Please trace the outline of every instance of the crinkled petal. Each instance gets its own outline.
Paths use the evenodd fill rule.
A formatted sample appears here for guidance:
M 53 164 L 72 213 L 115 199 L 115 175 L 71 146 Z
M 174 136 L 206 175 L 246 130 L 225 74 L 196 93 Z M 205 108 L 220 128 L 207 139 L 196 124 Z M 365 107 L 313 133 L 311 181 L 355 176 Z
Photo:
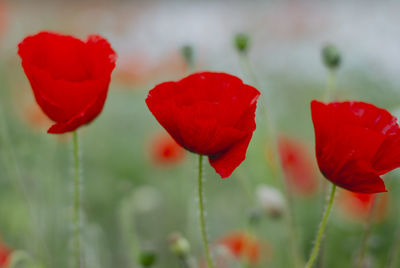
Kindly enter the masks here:
M 107 95 L 107 87 L 95 101 L 90 104 L 81 112 L 76 115 L 66 122 L 60 122 L 55 124 L 48 129 L 48 133 L 59 134 L 76 130 L 79 127 L 85 124 L 87 124 L 94 120 L 101 112 L 103 108 Z
M 373 193 L 386 192 L 385 184 L 373 168 L 367 161 L 356 160 L 346 163 L 337 175 L 333 183 L 345 189 L 358 193 Z
M 247 137 L 233 145 L 227 150 L 218 154 L 212 155 L 209 156 L 209 163 L 222 178 L 226 178 L 230 176 L 235 169 L 237 167 L 243 162 L 246 156 L 247 149 L 252 136 L 250 133 Z
M 392 170 L 400 167 L 400 135 L 391 135 L 385 139 L 375 156 L 373 162 L 373 167 L 377 170 L 378 174 L 382 175 Z

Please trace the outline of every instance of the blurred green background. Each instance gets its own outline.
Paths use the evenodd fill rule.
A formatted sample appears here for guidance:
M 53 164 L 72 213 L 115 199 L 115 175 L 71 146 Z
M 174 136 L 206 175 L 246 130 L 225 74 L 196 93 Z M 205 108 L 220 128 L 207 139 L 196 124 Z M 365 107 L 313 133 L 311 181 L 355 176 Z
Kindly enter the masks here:
M 263 96 L 258 103 L 276 123 L 277 132 L 294 138 L 307 145 L 314 164 L 311 168 L 317 170 L 313 154 L 313 133 L 309 105 L 311 99 L 323 99 L 328 74 L 320 58 L 321 47 L 328 42 L 336 44 L 342 54 L 343 64 L 337 73 L 335 98 L 339 100 L 356 99 L 369 102 L 400 115 L 400 82 L 398 74 L 400 67 L 399 3 L 395 1 L 339 2 L 294 1 L 239 1 L 235 2 L 165 1 L 154 2 L 104 1 L 0 1 L 0 238 L 10 249 L 26 251 L 40 267 L 68 267 L 70 256 L 69 236 L 71 231 L 72 177 L 72 140 L 70 135 L 55 136 L 45 133 L 50 124 L 37 107 L 17 55 L 17 45 L 25 36 L 43 30 L 52 30 L 84 38 L 90 33 L 98 33 L 108 38 L 118 55 L 117 65 L 113 75 L 108 98 L 102 114 L 91 124 L 80 129 L 83 184 L 84 238 L 87 267 L 139 267 L 134 260 L 134 244 L 136 239 L 142 251 L 154 251 L 157 255 L 156 267 L 179 267 L 178 258 L 169 251 L 168 236 L 177 230 L 187 238 L 191 246 L 191 256 L 199 263 L 203 256 L 198 219 L 196 188 L 197 171 L 196 156 L 186 152 L 182 160 L 167 164 L 158 163 L 152 154 L 156 136 L 164 132 L 146 107 L 144 100 L 149 90 L 160 82 L 179 79 L 189 73 L 180 52 L 181 46 L 189 44 L 195 49 L 195 70 L 208 70 L 228 72 L 238 76 L 247 83 L 255 85 L 246 72 L 241 69 L 241 63 L 232 41 L 236 32 L 245 32 L 252 38 L 249 56 Z M 206 163 L 205 188 L 208 228 L 211 244 L 230 231 L 248 230 L 250 214 L 259 206 L 255 193 L 256 185 L 265 184 L 279 188 L 283 185 L 273 174 L 268 159 L 269 146 L 265 139 L 266 123 L 258 116 L 258 127 L 250 144 L 246 159 L 230 178 L 223 180 Z M 350 219 L 341 213 L 339 205 L 334 208 L 328 228 L 320 267 L 352 267 L 362 240 L 364 221 Z M 386 175 L 388 205 L 383 212 L 386 216 L 373 226 L 368 255 L 371 267 L 384 267 L 400 224 L 398 217 L 400 193 L 397 171 Z M 257 223 L 251 225 L 251 231 L 261 243 L 269 243 L 260 263 L 250 267 L 291 267 L 288 246 L 288 230 L 284 219 L 265 216 Z M 305 196 L 294 195 L 294 211 L 302 256 L 308 257 L 319 221 L 323 202 L 321 190 Z M 31 267 L 26 262 L 18 267 Z

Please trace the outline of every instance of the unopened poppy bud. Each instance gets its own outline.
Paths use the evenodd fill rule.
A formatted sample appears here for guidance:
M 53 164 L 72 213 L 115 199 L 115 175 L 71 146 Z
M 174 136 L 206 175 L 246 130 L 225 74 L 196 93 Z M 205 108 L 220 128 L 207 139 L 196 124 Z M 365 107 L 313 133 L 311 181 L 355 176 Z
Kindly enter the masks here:
M 326 67 L 333 70 L 338 68 L 340 66 L 341 62 L 341 56 L 339 51 L 335 46 L 331 44 L 328 44 L 324 46 L 321 52 L 322 56 L 322 59 Z
M 153 251 L 144 251 L 140 253 L 139 258 L 139 263 L 144 267 L 152 267 L 152 266 L 156 261 L 157 257 L 155 252 Z
M 235 35 L 234 40 L 234 44 L 237 50 L 241 53 L 245 53 L 247 52 L 249 47 L 250 39 L 248 35 L 244 33 L 239 33 Z
M 261 185 L 259 186 L 258 186 L 256 191 L 259 204 L 262 210 L 263 211 L 269 216 L 275 218 L 280 218 L 285 212 L 285 202 L 282 193 L 275 188 L 270 187 L 265 185 Z
M 184 45 L 181 49 L 181 53 L 187 64 L 187 65 L 191 66 L 194 65 L 194 48 L 190 45 Z
M 183 237 L 180 233 L 172 233 L 169 238 L 170 250 L 175 254 L 180 257 L 184 257 L 188 255 L 190 251 L 190 245 L 187 239 Z
M 256 225 L 261 221 L 262 215 L 261 211 L 258 209 L 252 209 L 254 210 L 250 211 L 248 218 L 249 216 L 249 223 L 253 225 Z

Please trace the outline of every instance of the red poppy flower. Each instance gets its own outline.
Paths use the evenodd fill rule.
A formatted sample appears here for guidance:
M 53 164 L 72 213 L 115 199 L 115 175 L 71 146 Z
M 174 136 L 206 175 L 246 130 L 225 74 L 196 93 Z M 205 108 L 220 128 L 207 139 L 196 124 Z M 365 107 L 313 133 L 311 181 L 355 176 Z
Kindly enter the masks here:
M 396 118 L 385 110 L 364 102 L 334 102 L 329 104 L 325 104 L 314 100 L 311 104 L 312 119 L 314 124 L 316 149 L 316 155 L 319 167 L 324 176 L 333 183 L 341 187 L 354 192 L 363 193 L 374 193 L 386 191 L 385 185 L 380 176 L 393 169 L 400 167 L 400 129 Z
M 63 133 L 75 130 L 82 125 L 89 123 L 97 117 L 102 110 L 106 99 L 111 73 L 115 66 L 116 55 L 107 40 L 97 35 L 90 35 L 85 42 L 68 35 L 61 35 L 56 33 L 42 32 L 35 35 L 26 37 L 19 45 L 18 53 L 22 60 L 22 65 L 26 75 L 32 87 L 36 101 L 44 112 L 55 124 L 49 128 L 48 133 Z
M 163 134 L 158 135 L 152 140 L 151 147 L 151 157 L 152 161 L 158 164 L 169 164 L 176 163 L 182 160 L 185 152 L 183 148 L 178 145 L 171 137 L 171 136 L 166 133 L 161 133 Z
M 369 216 L 372 208 L 375 206 L 374 218 L 380 221 L 384 219 L 387 214 L 388 210 L 388 198 L 387 193 L 383 194 L 378 198 L 376 194 L 370 194 L 356 193 L 344 190 L 340 194 L 338 200 L 339 207 L 343 213 L 346 217 L 354 220 L 358 220 L 365 221 Z M 376 202 L 376 204 L 373 203 Z
M 179 145 L 194 153 L 208 156 L 210 163 L 223 179 L 228 177 L 239 164 L 244 160 L 249 142 L 256 127 L 254 119 L 257 99 L 260 94 L 258 90 L 253 87 L 246 85 L 237 77 L 224 73 L 202 72 L 193 74 L 177 82 L 166 82 L 158 85 L 150 91 L 146 101 L 148 107 L 159 123 L 163 126 Z
M 10 260 L 11 252 L 6 246 L 1 243 L 1 240 L 0 243 L 0 268 L 7 268 L 9 264 Z
M 261 254 L 261 246 L 259 242 L 255 238 L 249 234 L 244 232 L 234 232 L 226 235 L 220 239 L 216 244 L 224 246 L 229 250 L 232 255 L 238 259 L 243 258 L 247 260 L 250 264 L 255 265 L 259 262 Z
M 312 160 L 310 156 L 310 153 L 307 147 L 299 141 L 285 136 L 280 136 L 278 139 L 278 146 L 281 162 L 285 176 L 288 181 L 290 188 L 297 193 L 303 195 L 309 195 L 315 192 L 317 188 L 318 182 Z

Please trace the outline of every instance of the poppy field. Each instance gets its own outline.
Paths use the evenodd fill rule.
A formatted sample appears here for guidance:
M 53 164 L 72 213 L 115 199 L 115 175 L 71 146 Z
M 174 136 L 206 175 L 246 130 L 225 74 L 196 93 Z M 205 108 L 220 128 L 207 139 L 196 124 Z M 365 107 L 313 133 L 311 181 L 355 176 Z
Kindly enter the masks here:
M 400 115 L 399 40 L 396 29 L 398 4 L 394 2 L 366 4 L 341 2 L 327 3 L 292 1 L 217 2 L 180 1 L 143 3 L 139 1 L 37 2 L 0 0 L 0 268 L 133 268 L 138 267 L 171 268 L 358 267 L 400 267 L 400 173 L 400 127 L 397 119 Z

